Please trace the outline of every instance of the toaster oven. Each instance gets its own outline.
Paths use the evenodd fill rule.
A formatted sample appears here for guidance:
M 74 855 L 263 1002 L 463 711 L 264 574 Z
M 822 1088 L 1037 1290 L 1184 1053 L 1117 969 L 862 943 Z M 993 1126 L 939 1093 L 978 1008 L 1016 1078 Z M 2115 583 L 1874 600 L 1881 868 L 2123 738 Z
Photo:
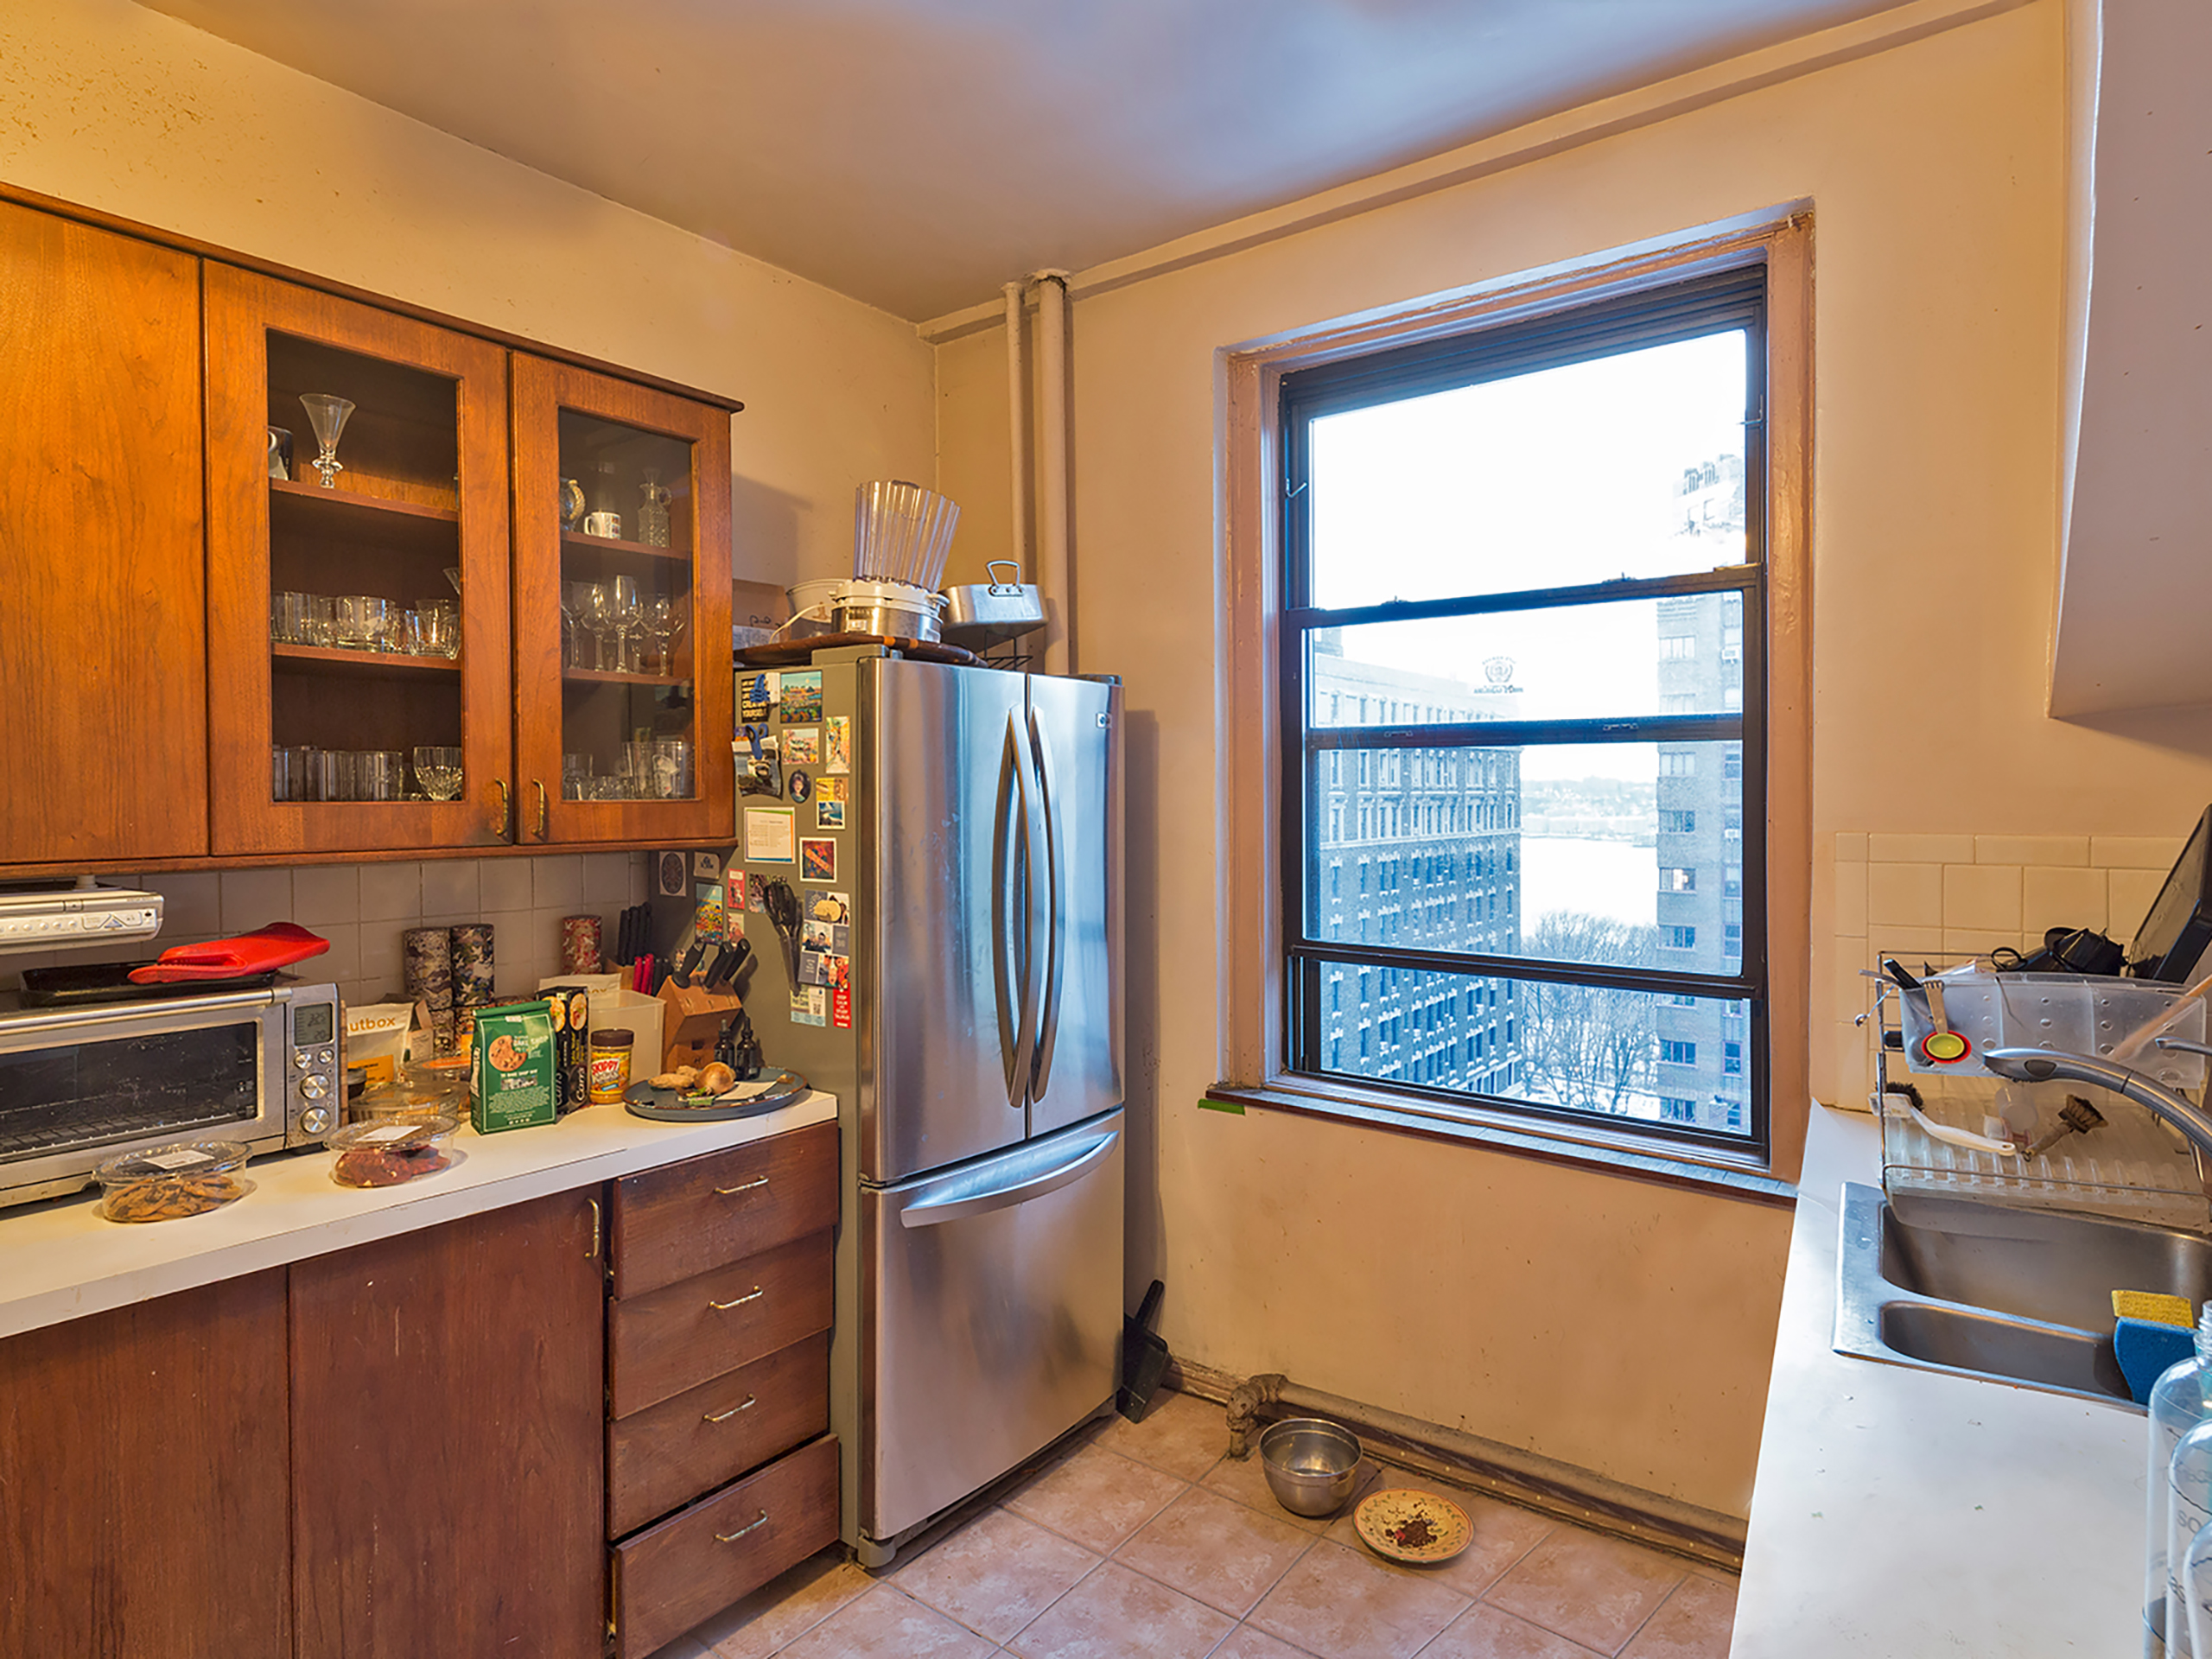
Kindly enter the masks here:
M 344 1061 L 340 999 L 334 985 L 280 984 L 269 988 L 94 1005 L 31 1008 L 0 1004 L 0 1205 L 69 1193 L 89 1185 L 94 1166 L 119 1153 L 187 1137 L 240 1141 L 257 1153 L 317 1142 L 340 1122 Z

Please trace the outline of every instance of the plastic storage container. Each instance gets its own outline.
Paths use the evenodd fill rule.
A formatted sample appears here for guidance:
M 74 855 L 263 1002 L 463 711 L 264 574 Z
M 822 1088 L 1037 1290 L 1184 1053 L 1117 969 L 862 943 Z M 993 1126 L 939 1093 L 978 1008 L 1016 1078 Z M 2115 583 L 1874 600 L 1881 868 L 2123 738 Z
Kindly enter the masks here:
M 136 1223 L 184 1218 L 219 1208 L 252 1192 L 254 1182 L 239 1173 L 250 1152 L 243 1142 L 208 1140 L 180 1142 L 112 1157 L 97 1166 L 94 1175 L 104 1191 L 99 1212 L 111 1222 Z
M 2168 1651 L 2167 1618 L 2172 1516 L 2171 1472 L 2176 1452 L 2189 1432 L 2212 1419 L 2212 1305 L 2207 1305 L 2196 1332 L 2196 1355 L 2169 1368 L 2153 1386 L 2149 1402 L 2146 1567 L 2145 1585 L 2143 1650 L 2147 1659 L 2164 1659 Z M 2187 1635 L 2177 1631 L 2177 1648 L 2186 1652 Z
M 2168 1575 L 2164 1622 L 2168 1653 L 2177 1659 L 2190 1659 L 2206 1651 L 2196 1641 L 2196 1630 L 2204 1620 L 2195 1610 L 2196 1595 L 2190 1569 L 2190 1551 L 2200 1535 L 2212 1529 L 2212 1419 L 2189 1431 L 2177 1445 L 2167 1471 L 2168 1502 Z
M 373 1188 L 395 1185 L 451 1167 L 454 1159 L 445 1147 L 458 1126 L 452 1116 L 437 1116 L 416 1122 L 388 1120 L 348 1125 L 333 1133 L 327 1143 L 334 1154 L 330 1179 L 342 1186 Z

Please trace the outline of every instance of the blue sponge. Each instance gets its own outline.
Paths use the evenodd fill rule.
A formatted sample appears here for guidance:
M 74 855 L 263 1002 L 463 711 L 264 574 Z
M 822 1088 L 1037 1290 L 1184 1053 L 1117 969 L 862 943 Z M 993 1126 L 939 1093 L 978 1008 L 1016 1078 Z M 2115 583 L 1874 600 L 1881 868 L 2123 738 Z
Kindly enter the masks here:
M 2122 1317 L 2116 1321 L 2113 1341 L 2115 1357 L 2137 1404 L 2147 1403 L 2154 1384 L 2167 1368 L 2194 1355 L 2195 1333 L 2190 1329 L 2168 1324 Z

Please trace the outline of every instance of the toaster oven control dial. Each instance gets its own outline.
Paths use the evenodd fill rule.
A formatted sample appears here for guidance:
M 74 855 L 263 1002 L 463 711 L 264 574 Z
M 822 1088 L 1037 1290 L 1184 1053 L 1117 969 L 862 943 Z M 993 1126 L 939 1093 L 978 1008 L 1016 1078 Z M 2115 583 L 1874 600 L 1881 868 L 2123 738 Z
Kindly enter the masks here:
M 333 1113 L 327 1106 L 315 1105 L 307 1108 L 301 1115 L 300 1121 L 301 1128 L 310 1135 L 321 1135 L 329 1132 L 333 1126 Z
M 314 1063 L 312 1055 L 308 1052 L 302 1049 L 294 1052 L 294 1062 L 296 1068 L 303 1071 L 310 1069 Z
M 302 1079 L 299 1087 L 300 1092 L 303 1097 L 311 1102 L 320 1101 L 330 1091 L 327 1079 L 321 1075 L 310 1074 Z

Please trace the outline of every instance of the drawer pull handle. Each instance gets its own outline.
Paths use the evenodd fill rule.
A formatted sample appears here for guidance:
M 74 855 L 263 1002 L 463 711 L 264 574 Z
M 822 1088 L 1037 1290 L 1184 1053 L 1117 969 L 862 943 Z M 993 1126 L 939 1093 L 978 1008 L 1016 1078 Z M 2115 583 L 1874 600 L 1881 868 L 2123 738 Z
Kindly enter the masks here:
M 732 1187 L 717 1187 L 713 1190 L 717 1195 L 728 1196 L 766 1186 L 769 1183 L 769 1177 L 763 1176 Z
M 719 1413 L 704 1414 L 704 1421 L 712 1424 L 725 1421 L 752 1407 L 756 1402 L 756 1396 L 749 1395 L 746 1401 L 736 1406 Z
M 756 1286 L 749 1294 L 727 1301 L 716 1301 L 710 1299 L 709 1306 L 716 1311 L 724 1311 L 761 1299 L 765 1293 L 762 1287 Z
M 760 1512 L 755 1521 L 731 1534 L 715 1534 L 715 1541 L 725 1543 L 734 1542 L 767 1522 L 768 1516 L 765 1510 Z

